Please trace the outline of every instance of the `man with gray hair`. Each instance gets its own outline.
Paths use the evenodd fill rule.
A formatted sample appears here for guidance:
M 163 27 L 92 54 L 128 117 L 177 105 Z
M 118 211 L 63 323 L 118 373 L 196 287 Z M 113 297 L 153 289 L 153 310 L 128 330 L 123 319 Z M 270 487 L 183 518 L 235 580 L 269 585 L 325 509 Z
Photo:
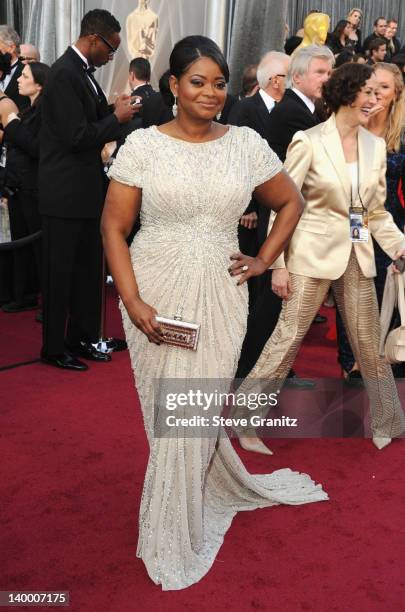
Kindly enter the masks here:
M 28 97 L 19 95 L 18 85 L 17 81 L 21 74 L 24 67 L 19 58 L 20 54 L 20 38 L 17 32 L 9 26 L 5 25 L 0 25 L 0 53 L 9 53 L 11 57 L 11 72 L 0 81 L 0 89 L 10 98 L 16 103 L 20 111 L 30 106 L 30 100 Z
M 287 78 L 287 88 L 282 101 L 269 118 L 269 133 L 268 138 L 270 145 L 284 163 L 287 149 L 295 133 L 300 130 L 306 130 L 320 122 L 315 110 L 315 103 L 322 98 L 322 86 L 329 79 L 334 63 L 334 57 L 329 47 L 312 45 L 298 50 L 292 59 Z
M 259 90 L 253 96 L 242 99 L 233 106 L 229 114 L 228 123 L 239 126 L 246 126 L 251 128 L 258 132 L 262 137 L 267 138 L 268 134 L 268 124 L 269 114 L 277 103 L 282 99 L 285 89 L 285 82 L 287 75 L 290 59 L 286 54 L 275 51 L 271 51 L 262 58 L 257 69 L 257 79 L 259 86 Z

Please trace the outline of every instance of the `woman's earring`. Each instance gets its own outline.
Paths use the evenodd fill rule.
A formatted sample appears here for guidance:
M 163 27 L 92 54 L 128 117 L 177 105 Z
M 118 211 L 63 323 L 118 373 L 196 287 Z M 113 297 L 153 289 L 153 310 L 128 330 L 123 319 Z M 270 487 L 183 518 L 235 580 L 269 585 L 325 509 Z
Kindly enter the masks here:
M 174 103 L 172 107 L 172 113 L 175 118 L 177 115 L 178 109 L 177 102 L 177 98 L 175 95 L 174 99 Z
M 221 118 L 222 113 L 221 111 L 217 113 L 216 116 L 217 121 L 219 121 Z

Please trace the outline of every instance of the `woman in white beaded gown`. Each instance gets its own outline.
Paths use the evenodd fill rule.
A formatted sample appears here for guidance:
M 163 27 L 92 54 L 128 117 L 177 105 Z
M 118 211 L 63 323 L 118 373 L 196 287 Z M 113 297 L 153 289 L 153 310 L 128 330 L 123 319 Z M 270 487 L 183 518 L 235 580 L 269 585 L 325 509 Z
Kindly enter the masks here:
M 154 435 L 154 413 L 155 381 L 169 379 L 233 379 L 246 327 L 248 301 L 245 280 L 264 272 L 289 241 L 302 210 L 301 196 L 264 139 L 248 128 L 223 126 L 213 120 L 224 104 L 229 73 L 224 57 L 214 42 L 202 36 L 191 36 L 177 43 L 170 57 L 171 85 L 178 109 L 176 118 L 167 124 L 133 132 L 119 152 L 110 172 L 111 179 L 102 221 L 102 230 L 106 254 L 120 296 L 124 326 L 142 409 L 150 453 L 140 509 L 138 555 L 144 562 L 151 579 L 165 590 L 182 589 L 198 581 L 210 568 L 236 512 L 279 504 L 300 504 L 328 499 L 326 493 L 307 476 L 284 468 L 267 475 L 252 475 L 247 472 L 226 435 L 187 438 L 181 428 L 175 436 L 159 437 Z M 276 224 L 257 257 L 251 258 L 238 253 L 237 223 L 249 203 L 252 191 L 261 202 L 278 211 Z M 202 324 L 196 352 L 165 344 L 155 315 L 174 317 L 180 307 L 183 320 Z M 129 250 L 125 240 L 140 212 L 141 228 Z

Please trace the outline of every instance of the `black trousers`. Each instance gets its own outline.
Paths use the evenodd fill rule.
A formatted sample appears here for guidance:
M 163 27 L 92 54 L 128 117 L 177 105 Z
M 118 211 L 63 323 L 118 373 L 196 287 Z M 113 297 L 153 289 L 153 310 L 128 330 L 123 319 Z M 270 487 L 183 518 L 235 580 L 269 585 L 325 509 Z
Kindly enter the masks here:
M 30 245 L 13 251 L 13 292 L 15 301 L 21 302 L 32 297 L 35 297 L 39 290 L 41 272 L 40 267 L 40 246 L 39 241 Z M 41 229 L 41 219 L 38 210 L 38 200 L 37 191 L 33 190 L 18 190 L 14 194 L 9 196 L 8 203 L 10 222 L 10 228 L 12 240 L 18 240 L 36 232 Z
M 75 219 L 44 216 L 43 221 L 43 353 L 50 355 L 62 354 L 66 345 L 75 346 L 81 341 L 96 342 L 99 338 L 101 314 L 102 269 L 102 246 L 99 219 Z
M 245 378 L 256 363 L 265 345 L 272 334 L 278 321 L 281 310 L 282 300 L 271 290 L 271 270 L 258 277 L 260 285 L 257 297 L 251 309 L 250 307 L 247 323 L 247 332 L 242 347 L 241 353 L 235 378 Z

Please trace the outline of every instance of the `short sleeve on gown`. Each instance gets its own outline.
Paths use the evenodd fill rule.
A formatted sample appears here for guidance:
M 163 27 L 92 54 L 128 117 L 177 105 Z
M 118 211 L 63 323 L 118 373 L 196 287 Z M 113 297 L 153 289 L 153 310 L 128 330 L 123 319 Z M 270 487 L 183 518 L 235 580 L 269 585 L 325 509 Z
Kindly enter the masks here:
M 251 167 L 252 186 L 252 190 L 269 180 L 281 171 L 284 166 L 274 151 L 271 149 L 266 140 L 257 133 L 252 130 L 249 130 Z
M 139 129 L 128 135 L 124 144 L 119 149 L 117 156 L 109 170 L 108 174 L 109 178 L 130 186 L 143 187 L 145 168 L 145 161 L 148 156 L 145 144 L 144 129 Z

